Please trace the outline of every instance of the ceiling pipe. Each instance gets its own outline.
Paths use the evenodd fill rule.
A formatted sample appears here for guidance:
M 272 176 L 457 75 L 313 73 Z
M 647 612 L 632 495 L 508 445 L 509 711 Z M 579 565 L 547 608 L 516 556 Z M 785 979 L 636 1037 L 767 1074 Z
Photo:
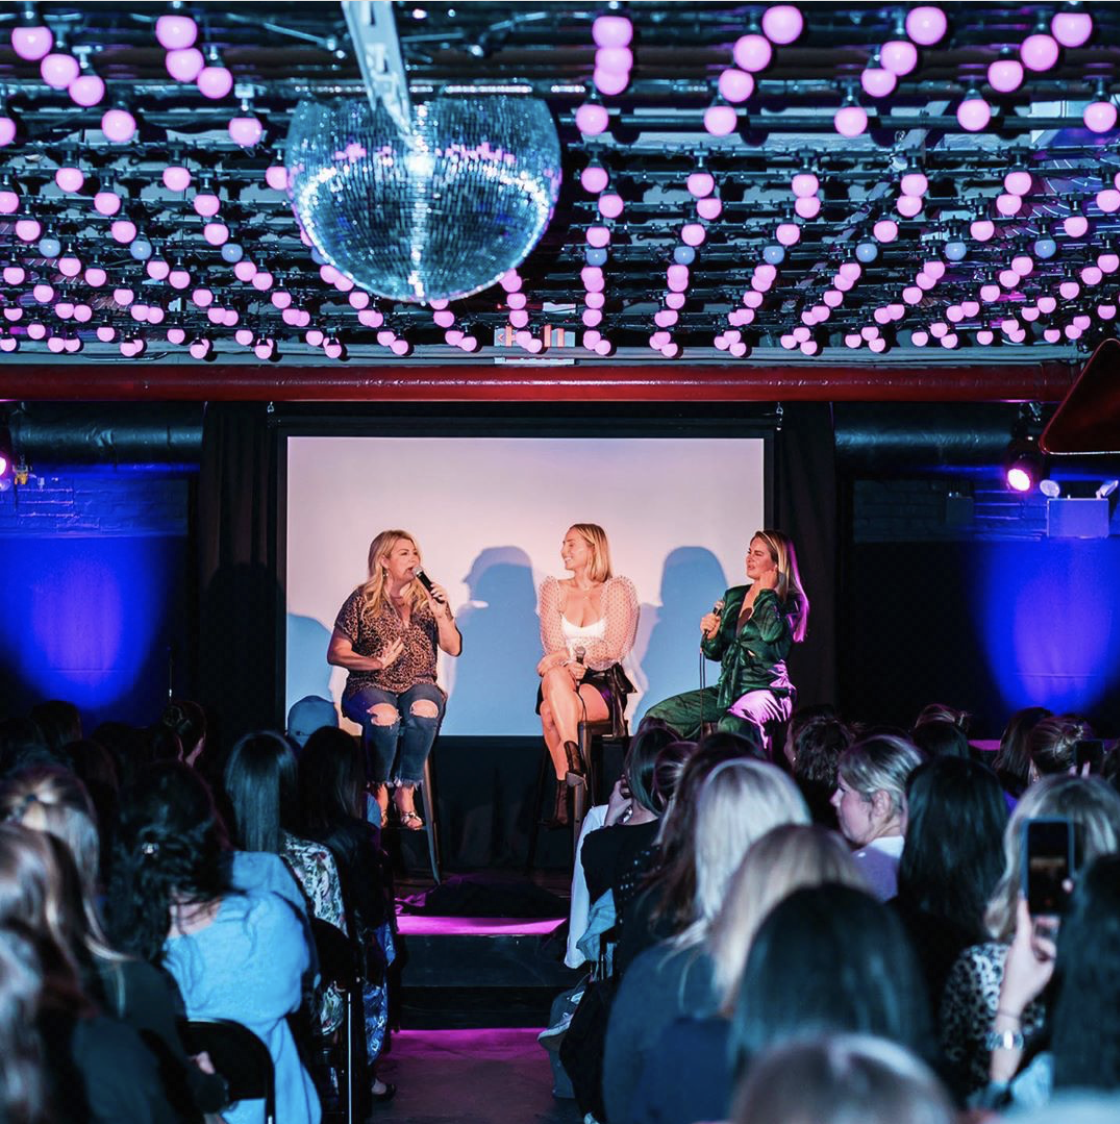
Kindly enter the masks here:
M 708 401 L 712 402 L 799 401 L 860 402 L 934 402 L 1061 401 L 1074 382 L 1075 366 L 1064 362 L 975 366 L 807 365 L 793 366 L 670 364 L 613 366 L 482 364 L 430 366 L 285 366 L 281 369 L 252 365 L 7 365 L 0 369 L 0 399 L 35 401 L 85 401 L 466 402 L 572 402 L 595 401 L 644 402 Z

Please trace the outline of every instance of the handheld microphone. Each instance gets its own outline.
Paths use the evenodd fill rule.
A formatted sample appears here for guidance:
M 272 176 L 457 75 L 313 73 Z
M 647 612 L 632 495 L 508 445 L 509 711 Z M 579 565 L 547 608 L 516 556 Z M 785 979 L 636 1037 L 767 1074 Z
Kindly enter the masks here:
M 721 617 L 725 607 L 725 602 L 722 598 L 715 601 L 713 607 L 712 613 L 718 617 Z
M 583 646 L 579 646 L 574 649 L 574 654 L 577 664 L 584 665 L 586 656 L 586 650 Z
M 417 567 L 414 572 L 414 577 L 419 580 L 426 590 L 431 593 L 433 588 L 433 584 L 431 580 L 422 568 Z

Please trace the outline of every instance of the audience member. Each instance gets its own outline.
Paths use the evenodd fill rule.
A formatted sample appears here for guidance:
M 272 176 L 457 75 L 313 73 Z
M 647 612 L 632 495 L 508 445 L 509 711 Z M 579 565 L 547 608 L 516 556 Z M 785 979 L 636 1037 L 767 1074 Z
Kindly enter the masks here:
M 872 892 L 883 902 L 894 897 L 897 889 L 897 870 L 903 849 L 907 818 L 906 785 L 909 775 L 923 762 L 920 753 L 909 741 L 889 735 L 878 735 L 859 742 L 841 756 L 838 766 L 838 784 L 833 801 L 841 831 L 854 848 Z
M 768 1052 L 754 1064 L 738 1097 L 731 1124 L 954 1124 L 956 1113 L 950 1098 L 934 1073 L 913 1054 L 891 1042 L 868 1035 L 840 1034 L 834 1036 L 792 1042 Z
M 38 725 L 29 718 L 11 718 L 0 722 L 0 777 L 9 775 L 21 769 L 37 765 L 57 765 L 61 763 L 61 757 L 50 749 L 46 738 Z
M 155 1060 L 132 1028 L 101 1014 L 81 984 L 79 959 L 83 925 L 80 906 L 75 901 L 77 876 L 64 846 L 51 836 L 17 824 L 0 824 L 0 928 L 26 925 L 35 942 L 47 979 L 34 1024 L 41 1036 L 51 1105 L 48 1120 L 62 1124 L 118 1124 L 122 1121 L 157 1124 L 177 1119 L 164 1092 Z
M 693 896 L 684 921 L 672 938 L 643 952 L 626 970 L 611 1010 L 604 1051 L 603 1100 L 610 1124 L 623 1124 L 628 1118 L 634 1091 L 648 1053 L 666 1027 L 680 1016 L 713 1014 L 721 1001 L 712 981 L 712 960 L 705 946 L 708 932 L 723 903 L 732 876 L 752 844 L 773 827 L 786 823 L 809 823 L 808 811 L 793 782 L 775 766 L 750 758 L 740 757 L 718 763 L 708 771 L 698 792 L 693 835 L 683 859 L 693 867 Z
M 929 1063 L 938 1056 L 930 1011 L 918 964 L 898 916 L 864 892 L 842 885 L 825 885 L 796 891 L 775 907 L 762 924 L 748 954 L 732 1019 L 729 1044 L 734 1065 L 741 1076 L 761 1054 L 793 1039 L 822 1034 L 854 1032 L 878 1035 L 906 1048 Z
M 991 1052 L 989 1097 L 1003 1093 L 1018 1107 L 1036 1108 L 1048 1102 L 1053 1092 L 1076 1090 L 1106 1093 L 1120 1091 L 1120 854 L 1099 855 L 1077 879 L 1068 915 L 1061 919 L 1031 916 L 1024 898 L 1018 903 L 1015 934 L 1007 955 L 993 1031 L 1005 1039 Z M 1015 1076 L 1023 1054 L 1022 1028 L 1024 1009 L 1041 995 L 1054 979 L 1057 989 L 1049 1022 L 1049 1048 L 1036 1056 L 1024 1071 Z
M 1073 773 L 1075 769 L 1075 753 L 1078 742 L 1094 737 L 1093 729 L 1087 722 L 1072 715 L 1058 715 L 1042 719 L 1034 725 L 1027 738 L 1027 749 L 1030 761 L 1030 779 L 1032 783 L 1041 777 Z
M 687 1017 L 673 1021 L 647 1056 L 642 1075 L 636 1086 L 630 1114 L 635 1124 L 689 1124 L 698 1119 L 726 1119 L 730 1108 L 732 1077 L 728 1057 L 729 1019 L 738 996 L 741 975 L 754 937 L 770 910 L 797 888 L 835 883 L 867 891 L 866 883 L 848 848 L 836 834 L 818 826 L 788 824 L 774 828 L 751 846 L 731 881 L 726 899 L 711 927 L 706 946 L 712 962 L 713 990 L 719 1002 L 719 1010 L 705 1018 Z M 674 1060 L 672 1067 L 665 1064 L 667 1057 Z
M 787 759 L 791 767 L 793 777 L 809 807 L 813 822 L 834 830 L 838 828 L 836 812 L 831 800 L 837 787 L 837 774 L 840 757 L 852 744 L 854 736 L 851 729 L 836 716 L 821 715 L 799 723 L 794 734 L 787 742 Z
M 82 726 L 80 714 L 77 707 L 72 703 L 59 700 L 50 700 L 38 704 L 31 708 L 29 717 L 40 729 L 49 748 L 53 753 L 58 754 L 70 743 L 78 741 L 82 738 Z
M 122 795 L 121 822 L 109 899 L 113 935 L 126 951 L 168 969 L 180 988 L 189 1018 L 228 1018 L 246 1025 L 267 1045 L 274 1062 L 277 1118 L 296 1124 L 319 1124 L 320 1108 L 314 1087 L 300 1060 L 286 1017 L 300 1006 L 302 976 L 309 966 L 310 954 L 302 921 L 287 902 L 272 893 L 234 891 L 229 881 L 222 836 L 207 785 L 188 767 L 177 762 L 154 766 Z M 243 1101 L 222 1111 L 227 1124 L 247 1124 L 261 1119 L 261 1101 Z
M 984 912 L 1003 868 L 1001 843 L 1008 819 L 1003 793 L 996 775 L 985 766 L 966 758 L 950 756 L 934 759 L 918 767 L 909 778 L 907 793 L 908 824 L 899 869 L 897 906 L 920 958 L 934 1011 L 938 1008 L 947 975 L 962 950 L 985 939 Z
M 968 737 L 960 726 L 946 720 L 930 720 L 915 726 L 909 738 L 927 759 L 948 756 L 963 758 L 971 758 L 971 753 Z
M 972 715 L 967 711 L 941 703 L 931 703 L 922 708 L 915 720 L 914 727 L 919 727 L 929 722 L 947 722 L 959 727 L 967 735 L 971 726 Z
M 989 901 L 984 920 L 989 940 L 964 949 L 949 973 L 942 999 L 940 1023 L 942 1043 L 954 1092 L 963 1099 L 980 1091 L 989 1079 L 989 1057 L 986 1040 L 997 1012 L 1004 963 L 1016 926 L 1024 857 L 1022 848 L 1023 826 L 1028 819 L 1047 817 L 1068 818 L 1074 823 L 1080 861 L 1085 864 L 1100 855 L 1115 852 L 1120 846 L 1120 795 L 1098 778 L 1055 776 L 1036 783 L 1027 790 L 1008 823 L 1003 840 L 1003 872 Z M 1036 1033 L 1044 1023 L 1045 1009 L 1041 998 L 1027 1005 L 1022 1013 L 1022 1031 L 1026 1036 Z
M 182 758 L 188 765 L 197 766 L 199 759 L 206 749 L 207 723 L 205 712 L 201 706 L 189 700 L 173 699 L 168 702 L 161 715 L 160 725 L 171 731 L 178 737 L 182 752 Z
M 42 1042 L 36 1025 L 43 987 L 42 968 L 34 944 L 25 928 L 18 922 L 11 926 L 0 926 L 0 1119 L 7 1124 L 47 1124 L 47 1092 L 44 1074 Z
M 339 727 L 339 715 L 332 700 L 309 694 L 292 705 L 288 713 L 287 722 L 287 736 L 301 749 L 313 733 L 323 727 Z
M 363 979 L 363 1007 L 367 1061 L 371 1075 L 388 1033 L 388 987 L 386 970 L 396 957 L 392 925 L 394 920 L 391 874 L 380 846 L 380 832 L 364 818 L 365 767 L 356 738 L 336 727 L 323 727 L 312 734 L 299 757 L 298 772 L 304 837 L 327 846 L 336 860 L 347 911 L 364 954 Z M 375 1100 L 388 1100 L 396 1090 L 374 1076 L 372 1094 Z
M 1001 737 L 999 749 L 993 766 L 1005 792 L 1017 800 L 1031 783 L 1030 760 L 1027 744 L 1030 733 L 1041 720 L 1052 717 L 1052 712 L 1043 707 L 1028 707 L 1016 711 L 1009 719 Z

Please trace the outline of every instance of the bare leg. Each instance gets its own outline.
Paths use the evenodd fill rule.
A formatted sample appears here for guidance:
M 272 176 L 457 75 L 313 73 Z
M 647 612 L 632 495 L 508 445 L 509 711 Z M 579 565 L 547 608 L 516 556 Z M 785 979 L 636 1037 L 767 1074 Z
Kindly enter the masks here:
M 604 721 L 608 716 L 607 707 L 600 693 L 590 685 L 582 685 L 577 696 L 574 683 L 568 672 L 561 667 L 547 672 L 542 683 L 542 692 L 551 712 L 553 723 L 558 732 L 561 747 L 565 741 L 576 742 L 578 738 L 578 725 L 585 713 L 588 721 Z
M 562 739 L 554 721 L 550 705 L 547 701 L 543 701 L 540 710 L 543 737 L 551 759 L 557 779 L 562 783 L 565 779 L 567 770 L 566 757 Z

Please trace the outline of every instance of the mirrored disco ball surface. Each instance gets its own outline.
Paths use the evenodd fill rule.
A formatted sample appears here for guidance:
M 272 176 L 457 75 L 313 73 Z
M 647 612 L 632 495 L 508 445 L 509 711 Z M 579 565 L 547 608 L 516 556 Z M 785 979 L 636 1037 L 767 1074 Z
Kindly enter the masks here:
M 527 97 L 477 95 L 441 98 L 413 106 L 412 137 L 403 137 L 382 105 L 375 112 L 365 96 L 337 102 L 302 102 L 293 115 L 285 154 L 296 217 L 323 257 L 362 288 L 388 299 L 415 302 L 460 298 L 484 290 L 524 260 L 545 232 L 559 194 L 562 157 L 556 128 L 546 103 Z

